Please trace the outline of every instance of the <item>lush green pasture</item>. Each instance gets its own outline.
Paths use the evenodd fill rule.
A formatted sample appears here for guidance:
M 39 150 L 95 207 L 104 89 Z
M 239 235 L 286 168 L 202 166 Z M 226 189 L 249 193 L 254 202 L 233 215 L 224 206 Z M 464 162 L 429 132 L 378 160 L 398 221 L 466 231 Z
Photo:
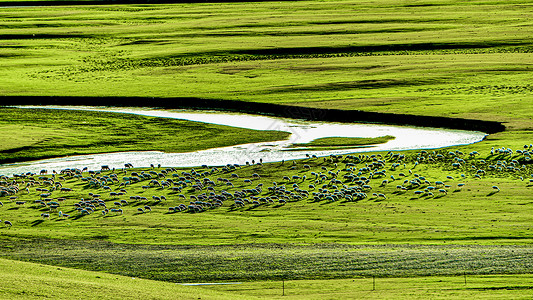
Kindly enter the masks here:
M 254 296 L 271 299 L 429 299 L 530 299 L 532 284 L 532 275 L 509 276 L 503 275 L 473 276 L 467 275 L 465 283 L 465 276 L 445 276 L 402 278 L 377 278 L 374 283 L 374 278 L 361 278 L 338 280 L 301 280 L 260 282 L 226 286 L 209 286 L 204 289 L 232 292 L 239 295 Z
M 267 190 L 274 182 L 301 196 L 297 189 L 308 190 L 310 197 L 291 197 L 287 203 L 272 202 L 238 205 L 230 198 L 220 207 L 198 212 L 173 212 L 168 210 L 209 190 L 194 191 L 191 180 L 181 191 L 159 188 L 146 180 L 126 186 L 127 194 L 117 198 L 108 193 L 119 191 L 119 182 L 109 183 L 111 191 L 87 182 L 108 173 L 54 179 L 72 192 L 52 191 L 51 199 L 64 198 L 57 210 L 36 203 L 41 193 L 35 185 L 24 191 L 29 178 L 18 178 L 18 199 L 1 196 L 0 219 L 11 221 L 14 226 L 0 228 L 1 257 L 60 266 L 61 270 L 1 260 L 4 270 L 0 298 L 43 296 L 44 284 L 53 286 L 67 298 L 77 298 L 76 284 L 98 288 L 96 293 L 111 290 L 124 298 L 143 295 L 168 299 L 166 292 L 190 298 L 189 291 L 144 279 L 156 279 L 176 282 L 245 280 L 245 285 L 194 288 L 194 298 L 280 297 L 280 279 L 286 278 L 286 298 L 528 298 L 531 293 L 531 275 L 531 251 L 533 215 L 531 163 L 515 151 L 533 142 L 532 51 L 533 6 L 527 1 L 344 1 L 287 2 L 35 7 L 10 7 L 0 12 L 0 96 L 16 95 L 192 97 L 290 104 L 301 106 L 503 121 L 508 130 L 488 136 L 482 143 L 435 151 L 446 158 L 428 164 L 427 154 L 407 151 L 399 166 L 392 167 L 392 158 L 385 161 L 386 176 L 356 175 L 369 178 L 372 189 L 366 191 L 367 197 L 356 201 L 312 197 L 322 187 L 330 192 L 357 185 L 343 177 L 376 162 L 366 157 L 352 168 L 344 160 L 316 159 L 244 167 L 205 175 L 216 182 L 214 193 L 234 192 L 263 185 L 259 198 L 274 196 Z M 91 113 L 88 127 L 85 113 L 32 111 L 13 117 L 14 110 L 1 110 L 0 120 L 1 158 L 5 161 L 21 157 L 34 159 L 59 155 L 132 150 L 186 151 L 250 142 L 252 131 L 173 120 Z M 73 207 L 81 198 L 88 199 L 90 192 L 100 194 L 109 208 L 119 208 L 113 202 L 128 200 L 120 212 L 82 214 Z M 60 279 L 65 267 L 121 274 L 129 277 L 73 271 L 64 277 L 68 285 L 42 275 L 46 272 Z M 460 167 L 453 167 L 454 156 L 447 153 L 459 149 L 465 153 Z M 258 136 L 258 140 L 284 139 L 285 133 L 271 132 Z M 513 155 L 489 154 L 491 148 L 512 147 Z M 163 170 L 139 169 L 117 174 L 121 182 L 132 173 Z M 411 181 L 422 176 L 430 183 L 412 187 Z M 216 177 L 231 180 L 233 187 L 217 181 Z M 375 292 L 369 276 L 377 276 Z M 134 195 L 144 196 L 147 200 L 129 200 Z M 467 153 L 475 150 L 482 154 L 472 158 Z M 168 200 L 156 201 L 151 196 L 165 196 Z M 444 181 L 436 190 L 428 190 L 439 181 Z M 313 173 L 326 175 L 326 179 L 317 179 Z M 16 266 L 28 271 L 15 274 Z M 182 169 L 169 172 L 183 176 Z M 59 210 L 71 217 L 59 217 Z M 462 274 L 468 274 L 465 286 Z
M 254 142 L 278 140 L 287 138 L 290 133 L 275 131 L 260 131 L 189 121 L 112 113 L 62 110 L 34 109 L 0 108 L 0 139 L 2 143 L 0 147 L 0 163 L 32 160 L 52 157 L 98 153 L 105 153 L 123 151 L 145 151 L 188 152 L 206 149 Z
M 0 242 L 2 249 L 1 257 L 51 265 L 112 273 L 126 276 L 173 282 L 221 282 L 275 280 L 298 280 L 311 279 L 315 280 L 374 276 L 382 278 L 387 277 L 404 277 L 458 275 L 466 274 L 520 274 L 529 273 L 533 264 L 533 247 L 529 245 L 516 246 L 512 245 L 404 245 L 395 244 L 375 245 L 352 245 L 328 243 L 314 244 L 296 244 L 292 243 L 268 244 L 200 245 L 156 245 L 112 243 L 96 239 L 77 240 L 57 239 L 18 239 L 5 239 Z
M 291 162 L 246 166 L 229 172 L 200 168 L 194 169 L 199 173 L 212 172 L 206 177 L 217 183 L 213 191 L 193 189 L 192 184 L 178 179 L 183 171 L 173 171 L 167 178 L 185 185 L 180 192 L 158 186 L 146 179 L 127 187 L 127 195 L 111 197 L 110 192 L 118 192 L 120 188 L 118 182 L 109 183 L 109 191 L 93 184 L 96 179 L 86 174 L 84 179 L 67 177 L 59 181 L 63 186 L 73 188 L 71 192 L 53 191 L 51 197 L 63 197 L 67 199 L 60 209 L 74 217 L 72 221 L 53 214 L 50 220 L 41 218 L 40 214 L 50 209 L 33 202 L 43 193 L 34 186 L 17 193 L 18 201 L 27 201 L 21 206 L 8 199 L 0 209 L 0 219 L 13 220 L 19 225 L 5 230 L 5 234 L 22 237 L 103 239 L 114 242 L 131 243 L 197 245 L 248 243 L 340 243 L 359 244 L 364 243 L 501 244 L 527 244 L 532 242 L 531 226 L 533 219 L 530 194 L 533 187 L 531 164 L 512 172 L 506 169 L 510 162 L 501 171 L 487 169 L 505 158 L 501 155 L 487 156 L 493 159 L 483 164 L 478 157 L 458 168 L 451 167 L 453 160 L 441 149 L 448 161 L 417 164 L 414 153 L 397 168 L 392 168 L 392 161 L 385 167 L 386 175 L 370 178 L 368 170 L 359 175 L 368 179 L 372 190 L 367 190 L 367 198 L 352 202 L 348 201 L 315 200 L 312 194 L 322 188 L 333 191 L 343 189 L 344 185 L 355 187 L 344 175 L 355 174 L 373 160 L 365 160 L 357 167 L 345 167 L 344 163 L 321 158 L 298 161 L 293 166 Z M 248 205 L 240 209 L 233 204 L 233 198 L 228 199 L 224 206 L 201 213 L 171 213 L 167 208 L 196 201 L 190 197 L 203 194 L 240 191 L 255 188 L 260 182 L 264 185 L 259 197 L 275 196 L 267 187 L 272 187 L 274 181 L 294 193 L 299 189 L 307 189 L 309 196 L 292 199 L 285 205 L 276 204 Z M 83 198 L 90 198 L 89 192 L 101 195 L 111 209 L 114 202 L 134 196 L 146 197 L 146 200 L 135 200 L 124 208 L 124 214 L 109 214 L 104 216 L 98 212 L 88 216 L 78 215 L 73 204 Z M 409 182 L 423 175 L 422 188 L 411 187 Z M 140 213 L 136 210 L 146 205 L 152 206 L 152 213 Z M 121 182 L 125 182 L 132 172 L 122 173 L 117 170 Z M 414 194 L 416 190 L 423 190 L 429 186 L 437 187 L 422 194 Z M 478 169 L 486 170 L 486 176 L 475 177 Z M 227 178 L 234 186 L 229 186 L 217 178 Z M 165 196 L 168 200 L 156 201 L 152 196 Z M 312 174 L 324 174 L 323 180 Z M 491 187 L 495 185 L 500 188 L 499 193 Z M 253 173 L 260 175 L 261 179 L 253 178 Z M 400 191 L 397 185 L 409 187 Z M 441 180 L 447 187 L 436 185 Z M 252 200 L 249 191 L 245 198 Z M 342 183 L 331 183 L 337 179 Z M 376 197 L 379 193 L 387 197 Z M 144 169 L 146 173 L 154 170 Z
M 108 189 L 99 181 L 113 173 L 56 176 L 55 180 L 73 191 L 52 191 L 51 199 L 64 198 L 57 208 L 37 203 L 48 176 L 16 179 L 23 189 L 23 182 L 41 182 L 15 194 L 17 198 L 1 197 L 0 219 L 9 221 L 14 225 L 2 227 L 2 257 L 166 281 L 208 281 L 351 278 L 355 276 L 413 276 L 473 274 L 525 274 L 532 268 L 531 251 L 533 212 L 531 208 L 532 170 L 526 154 L 489 153 L 489 148 L 479 155 L 451 154 L 449 149 L 426 152 L 406 152 L 394 157 L 389 154 L 336 158 L 312 158 L 300 161 L 238 167 L 232 170 L 206 168 L 182 169 L 154 169 L 116 170 L 119 181 L 107 182 Z M 101 213 L 104 207 L 96 206 L 92 214 L 84 214 L 74 206 L 82 198 L 91 200 L 91 193 L 98 194 L 108 208 L 121 208 L 122 212 Z M 240 206 L 232 195 L 216 208 L 214 200 L 200 199 L 212 192 L 222 196 L 223 190 L 232 194 L 243 190 L 248 200 Z M 160 187 L 151 182 L 158 172 L 173 181 L 172 187 L 181 187 L 181 191 Z M 365 189 L 366 198 L 340 198 L 338 193 L 348 188 Z M 280 203 L 271 189 L 275 183 L 288 189 L 287 203 Z M 121 184 L 137 176 L 132 172 L 150 174 L 151 178 L 121 188 Z M 214 185 L 206 185 L 199 191 L 192 186 L 205 178 L 215 181 Z M 182 204 L 188 206 L 191 202 L 203 209 L 188 208 L 184 211 L 168 210 Z M 359 172 L 359 180 L 368 180 L 368 189 L 350 177 Z M 384 166 L 364 170 L 382 159 Z M 128 192 L 121 196 L 111 196 L 123 188 Z M 453 157 L 464 159 L 460 166 L 453 165 L 457 160 Z M 417 178 L 423 183 L 418 187 L 412 184 Z M 152 196 L 165 196 L 166 200 L 157 200 Z M 69 218 L 59 215 L 58 211 L 69 214 Z M 230 180 L 230 186 L 218 178 Z M 131 196 L 147 197 L 135 200 Z
M 380 1 L 321 1 L 147 5 L 32 7 L 9 8 L 2 11 L 1 27 L 0 95 L 135 96 L 164 97 L 184 96 L 280 103 L 314 107 L 351 109 L 472 118 L 507 122 L 510 128 L 531 129 L 530 117 L 533 113 L 530 75 L 533 61 L 531 29 L 533 8 L 528 1 L 420 1 L 412 3 L 384 0 Z
M 490 275 L 444 276 L 393 278 L 382 278 L 356 277 L 352 279 L 322 280 L 295 280 L 243 282 L 239 284 L 196 286 L 184 286 L 173 283 L 149 280 L 135 277 L 128 277 L 100 272 L 88 271 L 1 259 L 0 264 L 3 271 L 0 275 L 3 284 L 0 290 L 0 299 L 37 299 L 50 298 L 73 299 L 85 298 L 112 299 L 177 299 L 254 299 L 258 298 L 309 299 L 351 299 L 355 298 L 376 299 L 424 299 L 430 298 L 475 299 L 499 298 L 508 299 L 528 299 L 531 291 L 531 275 Z
M 0 277 L 2 284 L 0 288 L 0 299 L 133 299 L 245 299 L 256 298 L 250 295 L 241 295 L 230 292 L 217 291 L 188 286 L 177 285 L 177 284 L 116 275 L 99 272 L 84 271 L 67 268 L 60 268 L 39 264 L 0 259 L 0 266 L 2 270 Z
M 13 7 L 2 11 L 0 49 L 0 95 L 127 96 L 170 97 L 192 97 L 264 102 L 323 108 L 332 108 L 503 121 L 509 131 L 492 135 L 479 148 L 508 146 L 515 148 L 531 141 L 533 102 L 530 76 L 533 64 L 531 30 L 533 17 L 531 4 L 526 1 L 424 1 L 409 3 L 383 0 L 370 2 L 352 1 L 175 4 L 171 5 L 116 5 L 40 7 Z

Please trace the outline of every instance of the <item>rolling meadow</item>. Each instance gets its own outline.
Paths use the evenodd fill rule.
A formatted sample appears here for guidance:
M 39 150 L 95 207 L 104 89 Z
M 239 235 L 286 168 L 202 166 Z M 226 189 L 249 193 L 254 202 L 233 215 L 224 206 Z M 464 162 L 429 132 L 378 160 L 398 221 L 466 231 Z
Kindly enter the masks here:
M 195 99 L 277 104 L 296 107 L 467 119 L 500 122 L 506 129 L 489 135 L 480 143 L 435 149 L 309 157 L 293 161 L 234 165 L 230 162 L 191 168 L 169 166 L 90 170 L 48 170 L 40 174 L 1 174 L 0 213 L 0 262 L 2 266 L 0 298 L 78 298 L 80 289 L 93 291 L 93 298 L 145 298 L 215 299 L 236 298 L 353 299 L 441 299 L 528 299 L 532 290 L 533 152 L 533 88 L 531 78 L 533 63 L 533 5 L 527 1 L 343 1 L 101 4 L 95 1 L 74 5 L 52 1 L 47 6 L 18 6 L 16 1 L 4 1 L 0 16 L 0 103 L 13 104 L 20 97 L 50 96 L 50 105 L 54 97 L 102 97 L 112 106 L 120 97 L 146 97 L 148 106 L 157 107 L 158 99 L 179 98 L 193 108 Z M 1 107 L 0 112 L 0 162 L 7 163 L 93 153 L 154 150 L 168 152 L 183 152 L 287 138 L 288 132 L 252 130 L 188 121 L 110 113 Z M 349 139 L 338 136 L 292 147 L 313 150 L 382 143 L 395 137 L 386 136 L 375 139 Z M 196 286 L 180 285 L 199 282 L 232 284 Z

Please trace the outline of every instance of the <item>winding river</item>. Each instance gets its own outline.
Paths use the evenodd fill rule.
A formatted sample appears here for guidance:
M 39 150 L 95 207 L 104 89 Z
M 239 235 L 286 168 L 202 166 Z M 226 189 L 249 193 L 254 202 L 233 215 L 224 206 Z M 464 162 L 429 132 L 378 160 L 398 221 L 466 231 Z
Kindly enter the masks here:
M 255 143 L 197 151 L 188 153 L 166 153 L 155 151 L 110 153 L 89 155 L 73 156 L 27 162 L 0 165 L 0 174 L 9 175 L 30 172 L 36 173 L 43 169 L 57 171 L 68 168 L 86 168 L 97 171 L 103 165 L 108 165 L 112 168 L 122 168 L 126 162 L 136 167 L 147 167 L 151 164 L 160 164 L 164 166 L 186 167 L 203 165 L 218 166 L 228 164 L 244 164 L 253 160 L 267 162 L 304 158 L 308 155 L 326 156 L 333 154 L 340 154 L 373 151 L 394 151 L 416 149 L 431 149 L 457 145 L 469 144 L 481 141 L 487 135 L 482 132 L 432 128 L 394 126 L 376 124 L 342 123 L 307 121 L 256 115 L 209 111 L 179 110 L 139 108 L 81 107 L 27 106 L 18 106 L 24 108 L 40 108 L 101 111 L 180 119 L 260 130 L 277 130 L 291 132 L 289 139 L 283 141 Z M 287 151 L 286 146 L 295 143 L 306 143 L 318 138 L 338 136 L 345 137 L 375 137 L 390 135 L 397 137 L 386 143 L 370 147 L 338 150 L 316 151 L 303 150 Z

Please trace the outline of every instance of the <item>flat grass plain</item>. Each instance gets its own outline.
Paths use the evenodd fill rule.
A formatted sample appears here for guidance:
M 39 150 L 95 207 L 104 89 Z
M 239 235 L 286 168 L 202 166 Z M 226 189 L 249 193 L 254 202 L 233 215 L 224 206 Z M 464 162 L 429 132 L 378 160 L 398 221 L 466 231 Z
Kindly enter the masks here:
M 301 1 L 295 2 L 177 4 L 169 5 L 98 5 L 43 7 L 13 7 L 2 11 L 0 50 L 0 93 L 4 96 L 15 95 L 193 97 L 277 103 L 320 108 L 336 108 L 501 121 L 508 130 L 489 136 L 482 143 L 444 150 L 479 151 L 491 165 L 508 158 L 488 155 L 490 147 L 520 149 L 531 142 L 533 106 L 531 83 L 532 53 L 532 5 L 527 1 L 417 1 L 413 2 L 379 1 Z M 35 192 L 29 193 L 25 207 L 6 202 L 1 220 L 14 220 L 14 227 L 2 229 L 3 257 L 136 276 L 127 269 L 133 261 L 147 263 L 132 269 L 146 278 L 166 280 L 244 280 L 255 286 L 211 288 L 243 295 L 273 296 L 280 286 L 259 280 L 300 279 L 298 292 L 304 298 L 351 297 L 351 294 L 336 294 L 343 279 L 357 276 L 404 277 L 389 278 L 397 293 L 377 294 L 376 298 L 444 296 L 448 298 L 527 297 L 530 293 L 530 285 L 516 282 L 529 279 L 530 267 L 531 188 L 528 169 L 520 175 L 509 172 L 494 173 L 477 180 L 472 174 L 442 166 L 418 166 L 417 171 L 433 181 L 466 173 L 465 188 L 432 198 L 396 193 L 393 184 L 380 189 L 388 198 L 334 204 L 295 202 L 277 208 L 262 206 L 254 209 L 216 210 L 198 214 L 167 214 L 166 207 L 154 206 L 154 214 L 135 214 L 134 208 L 123 216 L 84 216 L 68 223 L 54 215 L 49 220 L 38 217 L 42 209 L 34 204 Z M 480 278 L 479 284 L 455 290 L 440 284 L 433 293 L 426 289 L 412 289 L 433 280 L 452 281 L 464 274 L 514 274 Z M 267 185 L 294 171 L 267 164 L 260 169 L 239 169 L 241 178 L 259 172 Z M 302 175 L 334 168 L 316 160 L 311 169 L 301 173 L 304 161 L 299 161 L 296 174 Z M 70 204 L 90 191 L 72 182 L 75 192 L 68 196 Z M 368 291 L 354 295 L 366 297 L 376 296 Z M 142 194 L 148 192 L 137 187 L 132 192 Z M 116 253 L 132 258 L 126 262 Z M 321 261 L 329 270 L 317 268 Z M 502 190 L 496 193 L 491 186 L 496 185 Z M 315 293 L 305 295 L 307 287 Z

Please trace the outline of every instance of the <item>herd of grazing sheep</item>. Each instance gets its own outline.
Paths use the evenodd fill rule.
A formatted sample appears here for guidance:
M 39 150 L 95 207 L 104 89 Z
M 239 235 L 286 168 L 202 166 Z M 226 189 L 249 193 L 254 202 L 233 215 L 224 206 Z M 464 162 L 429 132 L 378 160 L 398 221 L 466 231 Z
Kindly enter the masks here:
M 262 207 L 280 208 L 295 201 L 322 202 L 356 202 L 364 200 L 383 201 L 407 194 L 412 197 L 434 199 L 448 196 L 449 191 L 460 192 L 470 181 L 485 178 L 512 178 L 519 184 L 533 187 L 532 161 L 533 145 L 525 145 L 523 149 L 514 150 L 507 148 L 493 149 L 482 159 L 480 153 L 442 150 L 399 153 L 338 155 L 319 157 L 307 155 L 307 159 L 265 165 L 261 162 L 243 165 L 231 164 L 215 167 L 204 166 L 187 169 L 165 168 L 160 165 L 136 169 L 129 163 L 120 169 L 113 169 L 103 165 L 101 170 L 75 169 L 53 170 L 50 175 L 46 169 L 37 174 L 29 173 L 0 177 L 0 220 L 5 209 L 24 209 L 42 221 L 48 220 L 75 219 L 90 217 L 110 217 L 126 214 L 136 215 L 150 213 L 178 214 L 183 213 L 203 213 L 216 209 L 225 208 L 229 211 Z M 497 185 L 489 184 L 486 189 L 495 194 L 501 191 Z M 1 220 L 6 227 L 16 226 L 18 220 Z

